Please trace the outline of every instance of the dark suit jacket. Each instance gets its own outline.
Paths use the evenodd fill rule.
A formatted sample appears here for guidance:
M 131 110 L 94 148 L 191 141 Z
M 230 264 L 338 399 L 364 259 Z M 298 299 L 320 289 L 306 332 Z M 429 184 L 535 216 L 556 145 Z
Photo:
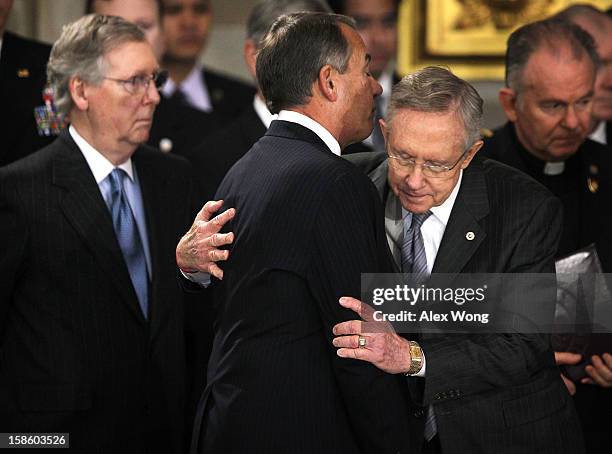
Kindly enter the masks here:
M 400 378 L 386 374 L 367 363 L 339 358 L 331 343 L 333 325 L 354 316 L 337 303 L 341 295 L 360 295 L 360 272 L 392 270 L 391 260 L 385 247 L 382 215 L 374 187 L 358 170 L 333 154 L 313 132 L 299 125 L 275 120 L 264 137 L 228 172 L 217 193 L 230 206 L 236 207 L 237 215 L 229 228 L 235 232 L 236 238 L 229 261 L 224 265 L 224 280 L 213 285 L 215 308 L 215 338 L 209 364 L 208 380 L 194 432 L 193 452 L 222 453 L 264 452 L 275 453 L 388 453 L 407 452 L 408 424 L 406 396 Z
M 560 377 L 547 336 L 521 335 L 441 335 L 422 334 L 419 340 L 426 358 L 426 376 L 420 393 L 412 393 L 413 399 L 426 405 L 433 404 L 443 453 L 491 452 L 496 453 L 538 452 L 581 452 L 583 448 L 579 427 L 571 400 Z M 434 262 L 433 273 L 554 273 L 554 255 L 560 232 L 560 204 L 547 190 L 520 172 L 491 160 L 482 160 L 477 157 L 464 172 L 461 186 Z M 346 158 L 368 173 L 385 204 L 394 196 L 387 183 L 388 164 L 383 153 L 367 153 Z M 414 424 L 423 427 L 425 411 L 414 411 Z M 475 234 L 474 240 L 468 241 L 465 234 L 470 231 Z M 424 379 L 414 378 L 417 383 Z
M 504 127 L 495 131 L 493 137 L 486 139 L 482 152 L 486 156 L 523 171 L 536 180 L 544 185 L 560 199 L 563 205 L 563 232 L 557 256 L 567 255 L 592 243 L 596 244 L 597 251 L 602 263 L 604 272 L 612 272 L 612 242 L 609 237 L 612 226 L 612 212 L 609 208 L 612 203 L 612 154 L 605 146 L 587 139 L 573 156 L 565 161 L 566 166 L 563 175 L 556 177 L 545 176 L 543 172 L 544 163 L 527 152 L 518 142 L 512 124 L 508 122 Z M 592 182 L 596 182 L 596 190 L 592 191 L 595 187 Z
M 609 208 L 612 202 L 612 156 L 609 148 L 587 139 L 574 155 L 565 161 L 566 167 L 563 175 L 556 177 L 545 176 L 541 170 L 544 164 L 528 153 L 519 143 L 511 123 L 507 123 L 504 127 L 496 130 L 492 138 L 485 140 L 485 145 L 482 152 L 492 158 L 521 170 L 547 186 L 561 200 L 564 210 L 563 233 L 557 257 L 562 257 L 594 242 L 605 273 L 612 271 L 612 241 L 609 236 L 612 229 L 612 214 Z M 612 415 L 612 390 L 590 385 L 577 384 L 577 392 L 574 399 L 585 435 L 588 451 L 594 453 L 612 442 L 608 421 Z M 591 192 L 589 184 L 589 179 L 597 182 L 597 192 Z
M 39 149 L 53 141 L 55 137 L 38 136 L 34 114 L 34 107 L 43 105 L 42 92 L 46 82 L 46 68 L 51 46 L 23 38 L 7 31 L 4 33 L 0 59 L 0 102 L 3 112 L 3 119 L 0 123 L 0 133 L 3 143 L 0 149 L 0 166 L 13 162 Z
M 155 111 L 148 144 L 165 152 L 171 152 L 185 157 L 189 156 L 201 141 L 210 134 L 218 129 L 223 123 L 217 115 L 201 111 L 167 98 L 160 94 L 160 101 Z M 169 143 L 171 146 L 170 150 L 164 149 Z
M 184 346 L 182 294 L 176 282 L 175 248 L 180 236 L 189 226 L 194 212 L 190 203 L 194 190 L 188 163 L 146 148 L 138 149 L 132 158 L 140 181 L 151 253 L 152 269 L 148 321 L 143 317 L 112 224 L 110 214 L 91 172 L 79 149 L 66 131 L 54 143 L 35 154 L 0 170 L 0 353 L 0 427 L 9 432 L 69 432 L 71 450 L 84 453 L 141 452 L 177 453 L 182 451 L 184 398 Z
M 222 119 L 226 121 L 230 121 L 238 115 L 251 104 L 256 91 L 253 86 L 240 81 L 207 68 L 203 68 L 202 72 L 210 97 L 213 109 L 213 113 L 217 115 Z

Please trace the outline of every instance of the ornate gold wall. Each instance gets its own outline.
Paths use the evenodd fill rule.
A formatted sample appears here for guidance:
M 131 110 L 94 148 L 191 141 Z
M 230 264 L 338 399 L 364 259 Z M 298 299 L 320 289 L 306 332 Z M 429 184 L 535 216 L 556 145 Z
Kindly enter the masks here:
M 510 33 L 523 24 L 548 17 L 575 2 L 564 0 L 403 0 L 400 10 L 398 64 L 400 72 L 404 74 L 430 64 L 443 64 L 449 66 L 458 76 L 472 80 L 503 80 L 503 59 L 506 41 Z M 602 9 L 606 9 L 612 6 L 612 0 L 598 0 L 580 3 L 590 3 Z

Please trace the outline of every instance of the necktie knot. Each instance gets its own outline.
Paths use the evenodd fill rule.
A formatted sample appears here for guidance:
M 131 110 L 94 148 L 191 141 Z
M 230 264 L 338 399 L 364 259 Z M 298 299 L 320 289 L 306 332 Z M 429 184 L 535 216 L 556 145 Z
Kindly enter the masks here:
M 411 229 L 416 228 L 420 228 L 422 225 L 432 213 L 430 210 L 429 210 L 424 213 L 412 213 L 412 222 L 410 228 Z
M 123 186 L 124 179 L 127 174 L 124 170 L 119 168 L 115 168 L 109 175 L 111 190 L 113 194 L 122 190 Z

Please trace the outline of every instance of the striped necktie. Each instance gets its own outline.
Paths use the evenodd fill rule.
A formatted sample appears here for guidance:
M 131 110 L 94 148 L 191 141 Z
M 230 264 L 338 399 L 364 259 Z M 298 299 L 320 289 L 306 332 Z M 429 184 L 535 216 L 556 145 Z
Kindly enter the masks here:
M 110 182 L 111 191 L 110 204 L 110 210 L 114 229 L 132 281 L 143 314 L 147 319 L 148 315 L 148 292 L 149 282 L 146 261 L 143 247 L 134 216 L 130 207 L 125 193 L 123 184 L 126 173 L 123 169 L 115 168 L 108 177 Z

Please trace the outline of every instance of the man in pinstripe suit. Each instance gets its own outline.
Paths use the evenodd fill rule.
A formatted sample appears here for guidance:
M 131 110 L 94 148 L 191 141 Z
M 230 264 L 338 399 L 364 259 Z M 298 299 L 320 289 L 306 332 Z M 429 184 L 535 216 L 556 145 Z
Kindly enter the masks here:
M 215 337 L 208 370 L 208 380 L 195 425 L 192 453 L 208 453 L 407 453 L 409 447 L 407 392 L 401 380 L 364 363 L 349 363 L 337 357 L 331 343 L 331 327 L 336 323 L 352 315 L 334 302 L 344 293 L 359 294 L 360 271 L 391 271 L 392 265 L 385 243 L 381 209 L 374 187 L 365 176 L 339 156 L 341 148 L 370 134 L 375 100 L 382 90 L 368 71 L 369 57 L 351 19 L 331 14 L 301 12 L 280 17 L 269 29 L 257 58 L 257 79 L 271 111 L 279 114 L 266 133 L 227 174 L 216 194 L 237 211 L 231 226 L 235 234 L 234 248 L 224 269 L 222 282 L 212 282 L 215 319 Z M 178 260 L 184 272 L 195 271 Z M 176 251 L 180 258 L 184 243 Z
M 82 453 L 180 453 L 184 444 L 184 342 L 182 293 L 176 282 L 174 246 L 195 212 L 193 179 L 186 161 L 141 146 L 147 139 L 155 106 L 159 102 L 157 61 L 140 28 L 115 16 L 91 16 L 67 25 L 52 51 L 47 72 L 55 89 L 58 108 L 70 114 L 71 124 L 51 145 L 0 170 L 0 427 L 7 432 L 69 432 L 71 451 Z
M 369 174 L 384 204 L 387 239 L 399 271 L 402 266 L 406 219 L 429 212 L 420 229 L 429 273 L 554 273 L 554 258 L 561 228 L 559 201 L 543 187 L 522 173 L 491 160 L 482 160 L 475 156 L 482 143 L 479 136 L 483 102 L 472 86 L 442 68 L 430 67 L 406 77 L 394 87 L 388 119 L 381 123 L 386 140 L 387 154 L 354 155 L 348 158 Z M 414 451 L 452 453 L 582 452 L 582 438 L 573 405 L 556 368 L 552 349 L 546 336 L 532 335 L 421 335 L 413 343 L 395 334 L 360 334 L 361 324 L 356 320 L 335 325 L 335 342 L 339 356 L 367 361 L 392 374 L 408 374 L 412 400 L 422 405 L 413 410 Z M 361 313 L 361 302 L 350 298 L 341 300 L 341 305 Z M 359 337 L 365 338 L 365 348 L 359 348 Z

